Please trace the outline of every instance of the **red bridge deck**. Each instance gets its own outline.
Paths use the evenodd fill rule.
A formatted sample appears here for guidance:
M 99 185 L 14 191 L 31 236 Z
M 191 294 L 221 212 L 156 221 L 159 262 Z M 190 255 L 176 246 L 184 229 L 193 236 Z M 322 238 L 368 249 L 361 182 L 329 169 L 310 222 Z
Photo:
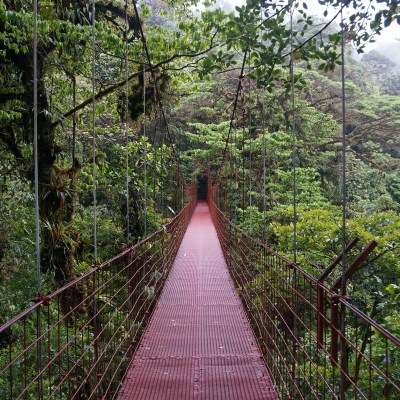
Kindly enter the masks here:
M 161 399 L 186 400 L 194 399 L 243 400 L 277 399 L 271 380 L 262 360 L 249 324 L 228 272 L 214 226 L 206 203 L 201 202 L 197 206 L 160 299 L 120 391 L 119 400 L 136 399 L 157 400 Z

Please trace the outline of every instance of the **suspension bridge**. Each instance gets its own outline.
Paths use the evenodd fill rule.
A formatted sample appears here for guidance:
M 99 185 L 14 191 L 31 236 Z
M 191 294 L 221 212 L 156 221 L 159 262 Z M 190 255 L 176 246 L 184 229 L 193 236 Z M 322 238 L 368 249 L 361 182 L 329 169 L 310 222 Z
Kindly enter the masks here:
M 217 190 L 208 184 L 207 202 L 197 200 L 195 187 L 187 188 L 187 204 L 178 215 L 160 230 L 51 294 L 37 298 L 35 304 L 0 327 L 0 334 L 9 350 L 7 360 L 3 359 L 0 372 L 3 397 L 11 399 L 37 398 L 55 399 L 223 399 L 324 399 L 341 398 L 370 399 L 378 391 L 380 398 L 396 399 L 400 392 L 396 363 L 400 350 L 400 340 L 351 304 L 351 300 L 338 294 L 340 282 L 329 288 L 323 280 L 341 260 L 339 256 L 319 279 L 311 275 L 298 264 L 290 261 L 231 224 L 214 202 Z M 347 278 L 359 266 L 368 253 L 368 248 L 348 267 Z M 346 329 L 342 330 L 342 321 L 346 321 Z
M 290 260 L 234 225 L 220 208 L 227 193 L 221 178 L 228 153 L 247 53 L 244 57 L 229 130 L 221 162 L 213 181 L 209 166 L 204 172 L 206 187 L 186 184 L 175 154 L 176 180 L 169 183 L 176 188 L 175 209 L 182 208 L 168 223 L 111 259 L 93 268 L 51 293 L 43 295 L 40 289 L 40 247 L 39 238 L 37 126 L 37 87 L 34 107 L 36 222 L 38 262 L 38 295 L 31 306 L 0 326 L 0 345 L 3 350 L 0 362 L 0 397 L 9 400 L 28 399 L 183 399 L 255 400 L 262 399 L 398 399 L 400 395 L 399 361 L 400 357 L 400 340 L 356 307 L 346 293 L 346 284 L 376 246 L 374 240 L 347 266 L 346 257 L 359 239 L 344 244 L 342 252 L 320 276 L 311 275 L 305 266 Z M 140 25 L 143 48 L 154 83 L 154 93 L 169 136 L 161 99 L 143 31 Z M 96 156 L 95 112 L 93 112 L 93 164 Z M 343 270 L 338 279 L 327 279 L 340 264 Z M 96 259 L 96 186 L 94 190 L 95 248 Z M 34 81 L 37 85 L 37 59 L 34 59 Z M 93 110 L 96 99 L 93 82 Z M 37 52 L 37 36 L 33 46 Z M 134 2 L 136 16 L 140 19 Z

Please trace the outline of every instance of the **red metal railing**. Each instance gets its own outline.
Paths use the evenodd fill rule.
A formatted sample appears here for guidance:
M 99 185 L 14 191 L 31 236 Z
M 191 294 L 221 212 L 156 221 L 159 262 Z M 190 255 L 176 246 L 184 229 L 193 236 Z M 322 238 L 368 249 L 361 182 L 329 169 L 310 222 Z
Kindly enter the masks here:
M 335 285 L 331 288 L 301 268 L 300 264 L 295 264 L 231 224 L 213 201 L 213 188 L 209 185 L 209 206 L 227 264 L 250 321 L 267 366 L 275 383 L 277 391 L 282 399 L 400 399 L 400 340 L 351 304 L 350 300 L 338 295 Z
M 23 399 L 111 399 L 115 397 L 132 355 L 136 348 L 172 265 L 196 203 L 195 188 L 187 189 L 190 201 L 175 218 L 161 229 L 127 250 L 49 295 L 38 298 L 35 304 L 5 324 L 0 329 L 0 398 L 14 400 Z

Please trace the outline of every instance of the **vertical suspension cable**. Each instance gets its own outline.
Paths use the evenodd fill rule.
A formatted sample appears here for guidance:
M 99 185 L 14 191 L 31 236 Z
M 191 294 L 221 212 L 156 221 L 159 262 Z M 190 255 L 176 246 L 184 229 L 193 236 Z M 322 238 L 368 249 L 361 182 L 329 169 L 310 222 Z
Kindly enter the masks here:
M 144 156 L 144 169 L 143 173 L 144 185 L 144 236 L 147 237 L 147 153 L 146 130 L 146 67 L 145 48 L 144 41 L 143 43 L 143 56 L 144 60 L 143 69 L 143 134 Z
M 228 182 L 235 179 L 234 178 L 234 168 L 233 170 L 234 164 L 233 165 L 234 158 L 234 146 L 233 148 L 234 143 L 234 139 L 232 136 L 230 139 L 230 178 L 231 178 Z M 232 214 L 233 216 L 232 210 L 232 206 L 234 206 L 234 201 L 233 196 L 235 192 L 235 188 L 231 191 L 232 193 L 232 199 L 229 192 L 228 188 L 227 186 L 228 194 L 228 202 L 229 206 L 228 211 L 228 217 L 231 221 L 232 219 Z
M 242 207 L 243 211 L 242 209 L 243 224 L 245 220 L 245 180 L 246 182 L 245 175 L 245 159 L 244 155 L 245 151 L 245 116 L 246 114 L 245 109 L 243 104 L 242 109 L 243 120 L 242 123 Z
M 165 127 L 165 132 L 170 143 L 173 154 L 178 172 L 181 177 L 183 177 L 183 175 L 179 165 L 179 161 L 173 141 L 166 119 L 162 104 L 162 101 L 159 88 L 156 86 L 158 100 Z M 133 5 L 136 17 L 139 22 L 138 26 L 142 42 L 143 42 L 144 54 L 147 58 L 149 69 L 154 81 L 156 82 L 156 76 L 154 68 L 152 64 L 150 54 L 148 48 L 146 44 L 146 39 L 143 32 L 143 28 L 140 19 L 136 3 L 137 2 L 133 1 Z
M 164 136 L 166 133 L 166 129 L 165 120 L 163 120 L 163 128 L 162 130 L 160 126 L 161 138 L 161 142 L 160 146 L 161 150 L 160 155 L 160 159 L 161 179 L 160 183 L 161 187 L 161 213 L 163 220 L 165 215 L 164 204 L 164 184 L 163 180 L 164 164 Z
M 153 205 L 154 213 L 156 213 L 156 205 L 157 171 L 157 142 L 158 124 L 159 120 L 158 115 L 158 111 L 156 83 L 153 81 L 153 93 L 154 115 L 154 133 L 152 143 L 154 156 L 153 159 L 153 164 L 152 168 L 153 176 L 153 190 L 152 194 L 153 198 Z
M 181 184 L 181 209 L 185 208 L 184 207 L 184 182 L 182 179 Z
M 161 155 L 163 150 L 162 146 L 163 146 L 164 129 L 163 122 L 161 106 L 162 105 L 158 104 L 159 126 L 159 131 L 158 148 L 159 150 L 156 154 L 156 163 L 160 162 L 160 173 L 158 176 L 159 179 L 158 184 L 161 194 L 157 197 L 159 201 L 159 211 L 161 211 L 161 216 L 163 219 L 163 170 L 161 160 Z
M 341 296 L 346 296 L 346 279 L 345 275 L 346 269 L 346 230 L 347 208 L 346 156 L 346 103 L 345 80 L 345 36 L 343 12 L 343 6 L 341 9 L 341 69 L 342 103 L 342 260 L 341 283 Z M 340 399 L 345 400 L 346 395 L 345 393 L 347 381 L 346 375 L 347 371 L 347 354 L 346 345 L 343 338 L 346 336 L 345 327 L 346 312 L 344 305 L 341 306 L 340 315 L 341 347 L 341 362 L 340 385 Z
M 249 208 L 250 206 L 249 215 L 249 233 L 252 234 L 252 146 L 251 125 L 251 111 L 249 108 Z
M 130 201 L 129 190 L 129 126 L 129 121 L 128 117 L 129 113 L 129 109 L 128 80 L 128 33 L 129 29 L 128 20 L 128 4 L 127 0 L 125 0 L 125 111 L 125 140 L 126 150 L 125 157 L 126 179 L 126 228 L 127 242 L 129 245 L 130 235 L 130 218 L 129 205 Z
M 92 0 L 92 113 L 93 159 L 93 221 L 93 234 L 94 256 L 94 265 L 97 265 L 98 261 L 97 230 L 97 179 L 96 156 L 96 96 L 95 92 L 96 56 L 96 27 L 95 23 L 96 19 L 96 0 Z M 98 319 L 97 296 L 96 292 L 97 286 L 97 276 L 95 273 L 93 280 L 93 328 L 94 340 L 97 341 L 98 331 Z M 94 346 L 94 359 L 96 363 L 96 369 L 95 374 L 97 379 L 98 368 L 97 363 L 99 355 L 99 350 L 98 346 Z
M 37 59 L 38 45 L 38 34 L 37 30 L 38 8 L 38 0 L 34 0 L 34 33 L 33 56 L 33 99 L 34 105 L 33 110 L 34 114 L 33 119 L 34 139 L 33 143 L 34 151 L 34 180 L 35 202 L 35 234 L 36 256 L 37 278 L 37 290 L 40 295 L 41 289 L 41 264 L 40 241 L 40 230 L 39 207 L 39 184 L 38 137 L 38 63 Z
M 293 255 L 294 263 L 297 263 L 297 178 L 296 174 L 297 162 L 297 146 L 296 123 L 295 94 L 294 60 L 294 56 L 293 17 L 296 4 L 295 0 L 291 0 L 290 19 L 290 67 L 291 89 L 292 126 L 292 142 L 293 146 L 292 155 L 293 181 Z M 297 311 L 299 303 L 298 292 L 297 271 L 294 267 L 293 272 L 293 286 L 292 293 L 293 311 L 294 315 L 292 328 L 293 332 L 292 354 L 291 379 L 292 384 L 294 385 L 296 380 L 297 352 Z M 295 390 L 292 387 L 291 391 Z
M 229 128 L 228 134 L 225 142 L 225 146 L 220 166 L 218 169 L 214 185 L 213 186 L 217 187 L 219 182 L 220 176 L 221 170 L 222 172 L 222 167 L 225 161 L 227 152 L 230 135 L 232 131 L 233 127 L 235 113 L 236 113 L 239 96 L 243 87 L 242 84 L 244 69 L 246 65 L 246 62 L 248 49 L 246 49 L 243 58 L 237 89 L 231 118 Z M 242 101 L 243 104 L 243 98 Z
M 295 7 L 295 3 L 296 2 L 292 1 L 292 5 L 290 13 L 290 61 L 291 91 L 292 122 L 292 142 L 293 146 L 292 153 L 293 184 L 293 252 L 294 262 L 297 262 L 297 183 L 296 179 L 297 157 L 297 141 L 296 132 L 295 109 L 295 94 L 294 87 L 295 83 L 294 72 L 294 59 L 293 52 L 294 54 L 293 33 L 293 15 Z
M 39 206 L 39 177 L 38 132 L 38 57 L 38 0 L 34 0 L 33 5 L 34 13 L 33 62 L 33 123 L 34 137 L 33 141 L 34 159 L 34 180 L 35 202 L 35 235 L 36 257 L 37 279 L 37 289 L 38 297 L 41 297 L 41 263 L 40 240 L 40 229 Z M 43 376 L 42 371 L 43 365 L 42 342 L 42 326 L 41 309 L 40 306 L 37 310 L 37 344 L 38 376 L 38 391 L 39 399 L 43 400 Z
M 342 64 L 341 67 L 342 113 L 342 295 L 345 295 L 345 282 L 346 260 L 346 234 L 347 204 L 346 159 L 346 104 L 345 81 L 345 34 L 344 30 L 343 7 L 341 13 L 341 60 Z
M 72 126 L 72 165 L 73 167 L 75 163 L 76 151 L 76 140 L 77 120 L 77 116 L 76 112 L 73 113 Z M 73 57 L 73 75 L 72 79 L 73 101 L 73 107 L 75 110 L 76 106 L 76 50 L 74 46 Z M 77 9 L 78 3 L 77 5 L 77 0 L 75 0 L 74 3 L 73 22 L 75 28 L 76 25 Z
M 249 98 L 248 115 L 249 137 L 249 208 L 250 206 L 249 213 L 249 233 L 252 234 L 252 121 L 251 98 L 251 79 L 249 78 Z M 251 50 L 249 50 L 249 56 L 248 60 L 249 64 L 249 73 L 251 69 Z
M 244 105 L 243 80 L 242 82 L 243 77 L 243 71 L 242 73 L 240 79 L 240 86 L 239 88 L 241 97 L 242 119 L 242 144 L 241 142 L 242 148 L 242 223 L 244 223 L 245 219 L 245 159 L 244 155 L 245 151 L 245 118 L 246 114 Z M 246 51 L 245 56 L 247 56 L 247 52 Z M 244 67 L 241 70 L 244 71 Z M 243 65 L 245 66 L 245 61 Z
M 263 133 L 262 144 L 263 150 L 262 148 L 263 168 L 263 237 L 262 242 L 265 243 L 266 241 L 266 135 L 265 116 L 264 101 L 263 99 L 261 104 L 262 120 L 262 127 Z
M 94 261 L 96 265 L 97 262 L 97 198 L 97 179 L 96 156 L 96 123 L 95 119 L 96 107 L 95 101 L 96 101 L 95 91 L 96 55 L 96 29 L 95 24 L 96 0 L 92 0 L 92 130 L 93 152 L 93 158 L 92 162 L 93 166 L 93 229 Z
M 154 114 L 153 118 L 154 122 L 154 131 L 152 134 L 150 142 L 152 147 L 153 154 L 152 167 L 151 166 L 152 176 L 151 174 L 153 185 L 152 195 L 153 207 L 154 213 L 156 213 L 156 209 L 157 183 L 158 182 L 157 177 L 157 167 L 156 169 L 157 163 L 157 138 L 159 126 L 158 105 L 157 98 L 157 94 L 156 83 L 153 79 L 153 100 Z
M 239 190 L 238 175 L 238 170 L 236 169 L 238 152 L 238 142 L 237 144 L 238 134 L 237 130 L 238 126 L 238 116 L 236 116 L 236 122 L 234 132 L 234 147 L 235 151 L 234 160 L 234 165 L 235 183 L 233 200 L 234 208 L 234 224 L 236 225 L 238 221 L 237 208 L 236 201 L 237 197 L 236 195 L 238 188 Z
M 261 114 L 262 134 L 262 145 L 263 173 L 263 177 L 262 181 L 263 189 L 262 194 L 263 192 L 263 229 L 262 242 L 265 243 L 266 241 L 266 134 L 265 113 L 264 100 L 262 97 L 261 104 L 261 110 L 262 116 Z M 261 15 L 260 18 L 260 41 L 263 45 L 262 31 L 263 21 L 263 8 L 261 5 L 260 10 Z

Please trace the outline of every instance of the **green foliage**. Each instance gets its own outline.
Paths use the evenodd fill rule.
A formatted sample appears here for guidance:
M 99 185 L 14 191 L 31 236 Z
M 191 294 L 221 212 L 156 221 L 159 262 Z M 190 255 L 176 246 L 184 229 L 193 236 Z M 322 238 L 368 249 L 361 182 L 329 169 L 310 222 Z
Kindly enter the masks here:
M 337 66 L 341 65 L 341 26 L 311 15 L 306 3 L 297 2 L 293 33 L 288 25 L 291 3 L 249 0 L 228 14 L 207 0 L 202 6 L 195 0 L 170 0 L 139 5 L 151 60 L 166 114 L 171 117 L 170 127 L 187 181 L 210 165 L 213 179 L 221 164 L 224 150 L 226 155 L 219 204 L 243 230 L 265 240 L 290 258 L 293 254 L 293 160 L 296 166 L 297 246 L 300 264 L 317 275 L 341 252 L 341 112 L 341 79 Z M 167 205 L 178 211 L 181 205 L 182 191 L 177 180 L 174 156 L 153 97 L 152 77 L 142 72 L 144 57 L 136 18 L 130 9 L 129 28 L 126 32 L 123 2 L 97 1 L 96 39 L 95 91 L 99 93 L 92 115 L 92 38 L 91 4 L 78 1 L 76 13 L 71 2 L 39 1 L 38 31 L 39 49 L 40 194 L 42 247 L 45 255 L 43 288 L 45 292 L 82 273 L 158 228 L 170 218 Z M 378 249 L 349 282 L 349 292 L 359 306 L 393 332 L 399 333 L 398 313 L 400 276 L 399 257 L 400 159 L 398 77 L 390 61 L 375 53 L 366 56 L 362 65 L 351 59 L 346 49 L 346 78 L 347 202 L 348 208 L 347 241 L 358 234 L 362 239 L 354 255 L 370 240 L 378 240 Z M 1 318 L 2 322 L 28 305 L 36 286 L 35 270 L 32 144 L 32 62 L 33 19 L 31 2 L 7 0 L 0 2 L 0 170 L 2 175 L 0 210 L 0 269 Z M 347 2 L 346 41 L 355 43 L 359 52 L 386 26 L 399 21 L 398 1 L 373 1 L 370 8 L 360 0 Z M 93 256 L 93 184 L 97 185 L 98 260 Z M 246 51 L 247 60 L 232 123 L 233 102 L 238 85 L 236 71 Z M 295 46 L 293 53 L 295 107 L 292 111 L 290 61 L 292 33 Z M 96 183 L 93 177 L 93 117 L 96 136 Z M 342 2 L 320 0 L 337 13 Z M 103 296 L 100 302 L 111 310 L 114 304 Z M 381 337 L 373 332 L 373 340 L 380 344 Z M 147 296 L 152 297 L 152 285 L 146 287 Z M 129 211 L 130 240 L 126 238 Z M 254 285 L 272 277 L 258 277 Z M 264 300 L 260 297 L 254 299 L 254 307 Z M 76 115 L 72 109 L 74 100 L 78 107 Z M 129 130 L 123 126 L 128 116 Z M 67 325 L 61 335 L 69 334 Z M 126 72 L 125 55 L 129 60 Z

